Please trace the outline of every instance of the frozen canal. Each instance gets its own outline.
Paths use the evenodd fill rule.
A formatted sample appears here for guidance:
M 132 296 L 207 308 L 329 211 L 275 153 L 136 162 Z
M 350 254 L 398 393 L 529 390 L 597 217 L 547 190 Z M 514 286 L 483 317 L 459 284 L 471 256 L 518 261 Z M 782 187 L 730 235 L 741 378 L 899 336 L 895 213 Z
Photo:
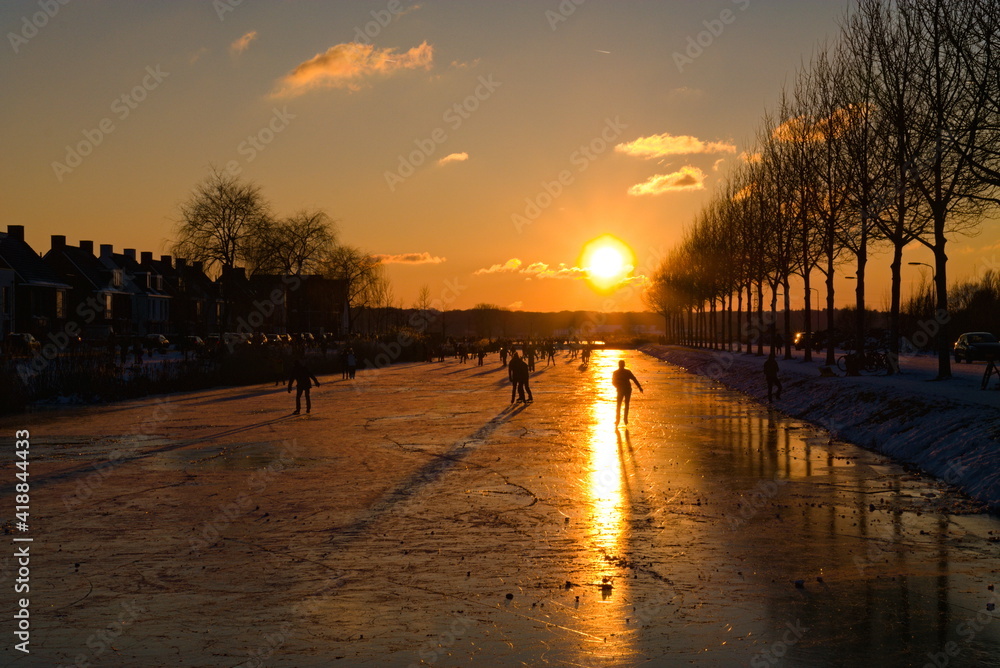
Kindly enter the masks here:
M 321 376 L 311 416 L 291 417 L 293 397 L 272 386 L 223 389 L 103 407 L 31 414 L 2 420 L 10 441 L 16 428 L 31 431 L 31 654 L 13 649 L 14 559 L 3 560 L 5 638 L 2 666 L 520 666 L 988 666 L 1000 661 L 1000 624 L 995 623 L 1000 525 L 937 484 L 700 378 L 636 352 L 595 352 L 588 368 L 564 358 L 532 375 L 533 404 L 510 407 L 506 374 L 493 356 L 486 364 L 401 365 L 347 381 Z M 611 373 L 623 356 L 646 390 L 633 395 L 630 429 L 615 429 Z M 8 521 L 13 513 L 14 459 L 8 454 L 4 466 Z

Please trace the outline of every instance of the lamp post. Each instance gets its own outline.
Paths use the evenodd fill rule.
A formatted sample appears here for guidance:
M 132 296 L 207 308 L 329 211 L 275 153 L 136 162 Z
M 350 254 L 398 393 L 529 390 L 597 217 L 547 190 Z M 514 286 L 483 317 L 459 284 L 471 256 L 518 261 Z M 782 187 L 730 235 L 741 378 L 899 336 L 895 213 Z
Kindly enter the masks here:
M 935 268 L 931 265 L 926 263 L 920 262 L 908 262 L 908 265 L 915 266 L 923 266 L 927 267 L 931 269 L 932 277 L 932 284 L 934 291 L 934 309 L 936 313 L 937 307 L 937 299 L 936 276 Z
M 936 274 L 935 269 L 933 266 L 926 263 L 918 262 L 908 262 L 909 265 L 914 266 L 924 266 L 930 268 L 932 273 L 933 299 L 934 303 L 932 309 L 936 319 L 938 311 L 937 306 L 937 297 Z M 935 351 L 940 351 L 944 345 L 944 342 L 939 328 L 934 337 L 935 339 Z

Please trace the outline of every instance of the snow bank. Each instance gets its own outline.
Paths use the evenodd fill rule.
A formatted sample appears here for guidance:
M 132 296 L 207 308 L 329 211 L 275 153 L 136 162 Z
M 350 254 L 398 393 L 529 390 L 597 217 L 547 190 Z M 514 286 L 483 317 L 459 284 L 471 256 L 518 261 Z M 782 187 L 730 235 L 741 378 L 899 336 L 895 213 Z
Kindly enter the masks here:
M 784 413 L 824 427 L 839 438 L 915 466 L 959 488 L 995 511 L 1000 510 L 1000 395 L 995 378 L 987 391 L 979 389 L 984 365 L 956 365 L 952 380 L 933 381 L 936 360 L 909 356 L 901 361 L 903 373 L 893 376 L 821 377 L 821 363 L 779 359 L 779 377 L 784 386 L 782 396 L 772 404 Z M 743 354 L 655 345 L 642 347 L 643 352 L 697 374 L 712 378 L 733 389 L 766 403 L 766 388 L 762 368 L 764 357 Z

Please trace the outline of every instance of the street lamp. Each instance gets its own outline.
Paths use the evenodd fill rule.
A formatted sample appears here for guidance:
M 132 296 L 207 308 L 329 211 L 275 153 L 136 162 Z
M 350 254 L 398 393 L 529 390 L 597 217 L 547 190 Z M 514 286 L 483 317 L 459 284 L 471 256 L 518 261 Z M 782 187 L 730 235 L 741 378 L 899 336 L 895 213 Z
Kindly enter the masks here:
M 908 265 L 915 266 L 924 266 L 930 268 L 932 273 L 932 284 L 934 288 L 934 293 L 935 311 L 937 307 L 936 280 L 936 276 L 935 269 L 932 265 L 926 263 L 918 262 L 908 262 Z

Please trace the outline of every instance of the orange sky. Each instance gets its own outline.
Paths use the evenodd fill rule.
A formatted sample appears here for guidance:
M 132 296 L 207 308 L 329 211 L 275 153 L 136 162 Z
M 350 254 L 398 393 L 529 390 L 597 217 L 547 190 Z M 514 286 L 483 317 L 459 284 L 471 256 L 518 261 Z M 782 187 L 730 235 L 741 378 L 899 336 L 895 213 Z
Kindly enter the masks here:
M 218 2 L 70 3 L 40 19 L 38 2 L 4 2 L 0 14 L 8 41 L 0 66 L 5 101 L 0 110 L 6 159 L 0 167 L 3 224 L 25 224 L 29 243 L 44 253 L 52 235 L 167 253 L 179 205 L 213 165 L 259 183 L 279 216 L 318 206 L 339 222 L 340 239 L 386 257 L 397 302 L 409 307 L 425 284 L 434 296 L 457 293 L 448 308 L 465 308 L 481 302 L 534 310 L 642 308 L 634 280 L 624 290 L 600 295 L 581 275 L 579 263 L 586 242 L 610 233 L 633 248 L 637 275 L 648 271 L 675 242 L 740 152 L 747 149 L 761 113 L 818 41 L 834 34 L 845 1 L 737 0 L 636 2 L 560 1 L 510 2 Z M 958 241 L 950 250 L 952 276 L 972 275 L 1000 264 L 1000 236 L 993 225 L 972 241 Z M 888 286 L 885 255 L 874 258 L 869 293 L 877 308 Z M 930 254 L 915 248 L 908 260 L 930 262 Z M 904 284 L 919 279 L 919 267 L 907 267 Z M 851 283 L 842 280 L 841 303 L 849 302 Z

